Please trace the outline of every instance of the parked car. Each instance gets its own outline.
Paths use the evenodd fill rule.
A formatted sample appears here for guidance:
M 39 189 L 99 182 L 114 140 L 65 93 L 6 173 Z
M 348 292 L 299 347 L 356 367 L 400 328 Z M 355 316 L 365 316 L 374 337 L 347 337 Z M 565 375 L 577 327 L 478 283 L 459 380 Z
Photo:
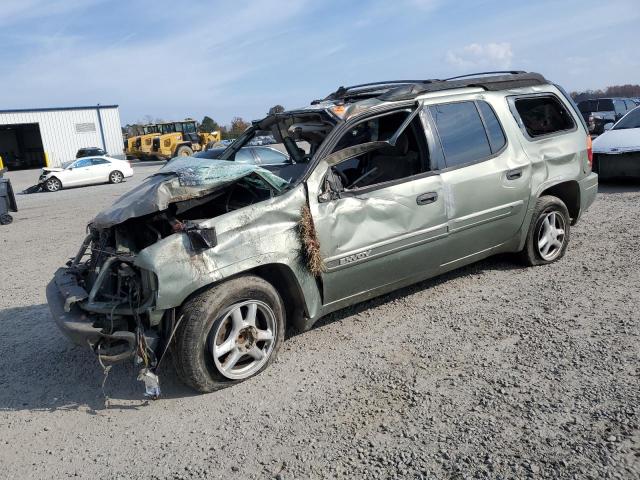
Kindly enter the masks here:
M 234 161 L 238 163 L 257 165 L 272 172 L 279 177 L 289 181 L 296 177 L 307 168 L 305 163 L 296 163 L 286 151 L 283 147 L 283 151 L 273 147 L 259 146 L 249 146 L 242 148 L 234 154 L 231 155 L 227 160 Z M 218 159 L 227 148 L 221 147 L 217 147 L 205 151 L 194 154 L 193 157 L 207 159 Z
M 107 154 L 103 149 L 95 147 L 90 147 L 86 148 L 82 148 L 77 151 L 76 158 L 80 158 L 92 156 L 106 156 Z
M 272 363 L 283 342 L 286 327 L 304 331 L 328 313 L 503 252 L 515 252 L 526 265 L 544 265 L 560 260 L 568 248 L 571 228 L 596 198 L 598 178 L 591 170 L 591 138 L 576 106 L 562 89 L 536 73 L 515 72 L 435 81 L 395 81 L 341 88 L 307 107 L 268 116 L 254 123 L 217 160 L 189 157 L 174 159 L 93 219 L 75 260 L 57 271 L 47 288 L 48 305 L 59 328 L 79 345 L 90 346 L 104 364 L 135 359 L 149 395 L 158 395 L 156 369 L 169 343 L 179 379 L 200 392 L 210 392 L 253 377 Z M 258 165 L 237 162 L 252 138 L 269 131 L 301 171 L 287 180 Z
M 604 133 L 593 141 L 594 162 L 593 168 L 601 178 L 640 177 L 640 107 L 636 107 L 615 124 L 606 124 Z
M 105 156 L 95 156 L 93 157 L 84 157 L 76 160 L 61 168 L 43 168 L 38 182 L 44 190 L 51 192 L 57 191 L 63 188 L 103 183 L 121 183 L 124 179 L 133 176 L 133 170 L 129 162 Z
M 578 107 L 588 125 L 590 133 L 597 134 L 601 134 L 604 130 L 604 125 L 607 123 L 616 122 L 629 111 L 636 107 L 635 103 L 631 99 L 621 98 L 598 98 L 579 102 Z

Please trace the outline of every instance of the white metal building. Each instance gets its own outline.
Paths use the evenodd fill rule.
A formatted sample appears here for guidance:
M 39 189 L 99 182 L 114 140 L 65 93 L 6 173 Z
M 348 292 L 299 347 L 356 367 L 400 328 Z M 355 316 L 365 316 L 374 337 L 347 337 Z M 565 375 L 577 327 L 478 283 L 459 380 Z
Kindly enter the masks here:
M 9 110 L 0 110 L 0 152 L 4 165 L 11 170 L 33 168 L 45 166 L 55 167 L 74 159 L 78 149 L 85 147 L 96 147 L 104 149 L 109 155 L 120 157 L 123 155 L 123 142 L 118 105 L 97 105 L 74 107 Z

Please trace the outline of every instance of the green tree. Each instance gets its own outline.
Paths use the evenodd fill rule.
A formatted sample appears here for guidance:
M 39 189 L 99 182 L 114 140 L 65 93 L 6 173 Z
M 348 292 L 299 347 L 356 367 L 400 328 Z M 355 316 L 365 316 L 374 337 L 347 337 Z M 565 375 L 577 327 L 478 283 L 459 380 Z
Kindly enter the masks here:
M 205 115 L 200 124 L 199 129 L 200 132 L 209 132 L 218 131 L 221 129 L 220 128 L 219 124 L 210 117 Z
M 284 106 L 278 104 L 272 107 L 271 107 L 268 113 L 269 115 L 273 114 L 280 113 L 284 112 L 285 110 Z
M 231 138 L 235 138 L 242 134 L 250 125 L 249 123 L 244 121 L 241 117 L 234 117 L 231 122 L 229 131 L 229 135 Z

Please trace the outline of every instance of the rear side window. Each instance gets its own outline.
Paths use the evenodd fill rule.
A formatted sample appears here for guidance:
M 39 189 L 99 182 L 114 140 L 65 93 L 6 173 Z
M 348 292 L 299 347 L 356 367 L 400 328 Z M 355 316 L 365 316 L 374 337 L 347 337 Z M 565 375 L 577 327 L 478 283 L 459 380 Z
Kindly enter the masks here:
M 242 148 L 235 154 L 234 161 L 238 163 L 249 164 L 253 164 L 255 163 L 254 158 L 250 150 L 246 148 Z
M 435 105 L 428 107 L 434 120 L 444 153 L 446 168 L 475 162 L 491 155 L 491 149 L 481 117 L 473 101 L 448 104 Z
M 287 158 L 285 154 L 270 148 L 256 148 L 254 152 L 258 155 L 261 164 L 271 165 L 282 164 L 287 162 Z
M 596 109 L 594 111 L 604 112 L 607 111 L 614 111 L 614 105 L 612 100 L 610 99 L 602 99 L 598 100 Z
M 528 135 L 533 138 L 573 129 L 575 126 L 573 119 L 567 109 L 562 105 L 558 99 L 552 96 L 535 96 L 537 97 L 520 98 L 515 100 L 515 107 L 525 128 Z
M 477 105 L 484 121 L 492 153 L 496 153 L 502 149 L 506 143 L 506 139 L 501 126 L 491 106 L 487 103 L 483 101 L 478 101 Z

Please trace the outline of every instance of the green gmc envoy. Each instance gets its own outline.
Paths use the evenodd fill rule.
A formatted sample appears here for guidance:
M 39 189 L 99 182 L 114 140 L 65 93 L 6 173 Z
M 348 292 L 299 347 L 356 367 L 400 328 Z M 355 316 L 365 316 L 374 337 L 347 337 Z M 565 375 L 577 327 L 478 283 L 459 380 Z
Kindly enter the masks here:
M 592 171 L 591 140 L 579 110 L 563 89 L 539 74 L 518 71 L 484 73 L 446 79 L 390 81 L 341 88 L 304 108 L 272 113 L 253 124 L 216 159 L 178 156 L 98 215 L 87 226 L 87 234 L 77 255 L 56 272 L 46 291 L 54 322 L 73 342 L 92 348 L 103 365 L 126 360 L 137 364 L 148 396 L 159 396 L 158 365 L 169 350 L 181 381 L 201 392 L 210 392 L 246 379 L 264 370 L 275 359 L 288 327 L 302 332 L 327 313 L 503 252 L 514 252 L 526 265 L 544 265 L 561 259 L 569 245 L 570 231 L 597 195 L 598 178 Z M 248 160 L 241 149 L 257 137 L 273 137 L 273 148 L 281 152 L 278 162 Z

